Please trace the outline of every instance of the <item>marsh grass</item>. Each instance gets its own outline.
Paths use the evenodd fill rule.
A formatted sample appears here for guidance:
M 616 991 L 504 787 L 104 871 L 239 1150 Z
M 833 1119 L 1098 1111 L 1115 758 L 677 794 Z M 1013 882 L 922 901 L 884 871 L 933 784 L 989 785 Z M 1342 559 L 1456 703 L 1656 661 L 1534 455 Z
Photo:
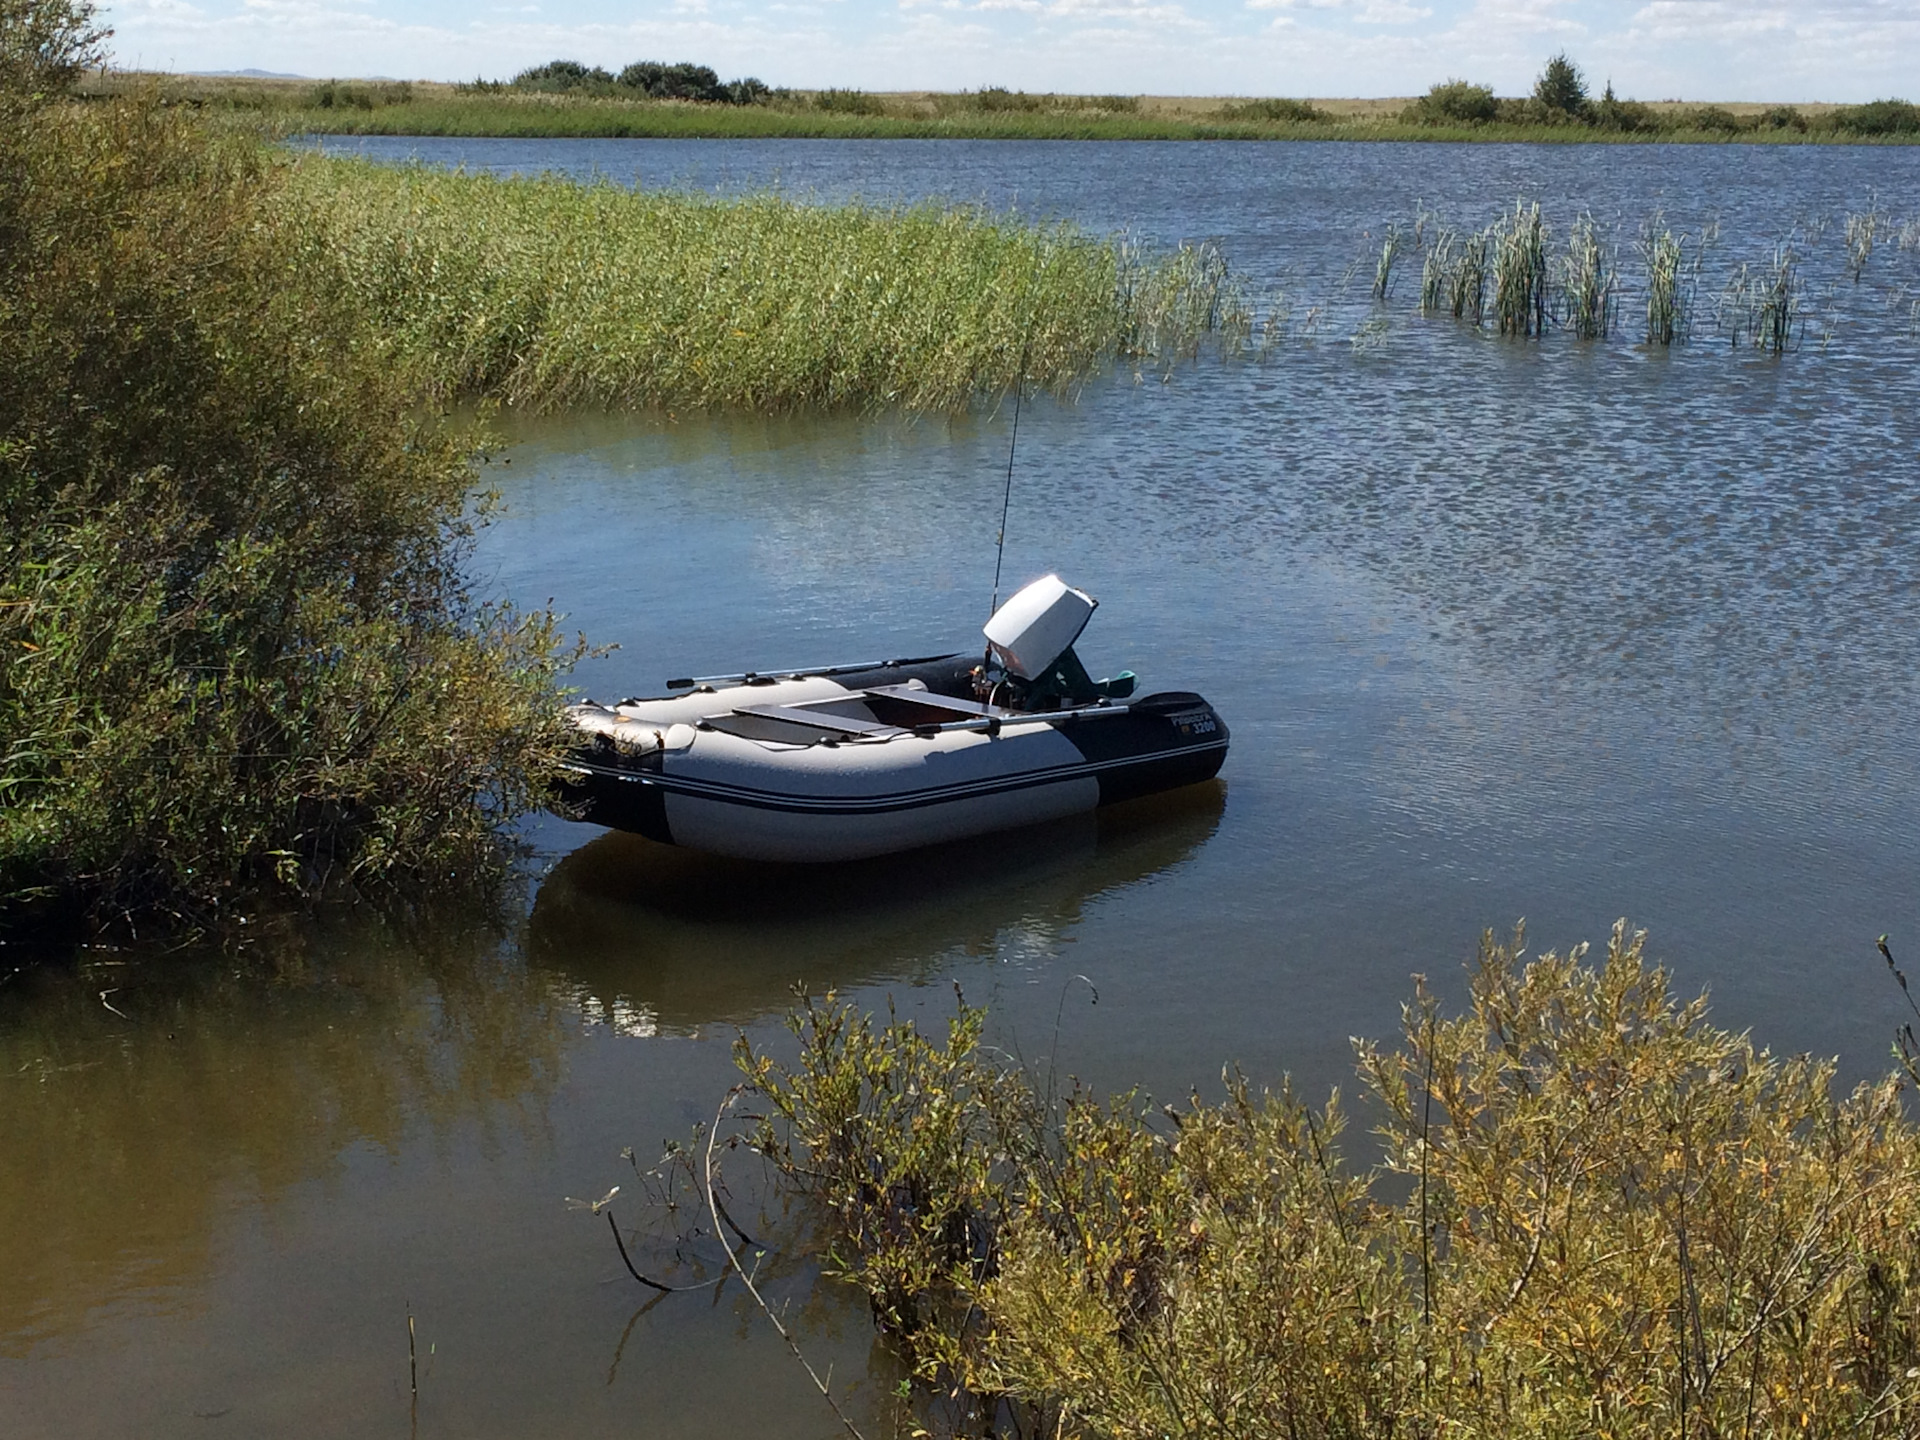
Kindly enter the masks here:
M 1645 273 L 1646 295 L 1645 344 L 1666 347 L 1686 340 L 1691 319 L 1693 284 L 1697 277 L 1699 253 L 1697 246 L 1691 267 L 1687 258 L 1687 237 L 1684 232 L 1676 234 L 1656 217 L 1643 227 L 1638 247 Z
M 1537 202 L 1530 207 L 1518 201 L 1513 212 L 1494 227 L 1491 238 L 1493 253 L 1493 310 L 1499 334 L 1534 338 L 1545 334 L 1548 318 L 1549 265 L 1547 251 L 1548 231 Z
M 1864 212 L 1847 214 L 1844 218 L 1844 233 L 1847 269 L 1853 282 L 1857 285 L 1871 257 L 1877 238 L 1883 230 L 1890 228 L 1888 219 L 1873 208 Z
M 292 185 L 328 238 L 361 302 L 395 340 L 399 352 L 439 395 L 489 394 L 521 407 L 661 405 L 783 409 L 896 407 L 950 411 L 1011 386 L 1023 364 L 1029 381 L 1064 394 L 1116 355 L 1151 362 L 1191 355 L 1209 334 L 1243 338 L 1250 319 L 1221 253 L 1206 245 L 1160 254 L 965 208 L 804 205 L 769 196 L 724 200 L 546 178 L 506 179 L 306 157 L 296 167 Z
M 1614 254 L 1602 240 L 1590 215 L 1581 215 L 1570 228 L 1567 248 L 1561 260 L 1560 292 L 1560 320 L 1578 339 L 1605 340 L 1613 327 L 1618 290 Z
M 735 1051 L 759 1116 L 741 1135 L 792 1189 L 827 1272 L 865 1292 L 879 1327 L 922 1386 L 921 1425 L 935 1432 L 1113 1436 L 1415 1437 L 1682 1436 L 1906 1439 L 1920 1429 L 1920 1135 L 1903 1113 L 1898 1074 L 1836 1096 L 1831 1063 L 1776 1056 L 1707 1022 L 1705 1000 L 1681 1001 L 1622 923 L 1595 965 L 1583 948 L 1527 959 L 1523 940 L 1482 942 L 1465 1011 L 1450 1015 L 1420 981 L 1396 1047 L 1356 1041 L 1358 1068 L 1383 1149 L 1373 1171 L 1354 1170 L 1342 1154 L 1346 1115 L 1337 1093 L 1319 1110 L 1227 1071 L 1220 1100 L 1156 1107 L 1136 1091 L 1105 1100 L 1030 1078 L 984 1045 L 984 1013 L 963 1003 L 942 1037 L 893 1016 L 883 1026 L 844 1003 L 804 1001 L 790 1018 L 799 1055 L 782 1064 L 743 1037 Z
M 1778 358 L 1798 346 L 1804 323 L 1805 295 L 1799 272 L 1800 257 L 1790 244 L 1776 247 L 1770 261 L 1757 266 L 1743 262 L 1730 277 L 1719 299 L 1720 327 L 1736 349 L 1744 342 Z
M 1372 292 L 1376 300 L 1384 301 L 1390 298 L 1396 262 L 1409 245 L 1418 248 L 1418 236 L 1411 239 L 1397 222 L 1387 224 L 1376 264 Z

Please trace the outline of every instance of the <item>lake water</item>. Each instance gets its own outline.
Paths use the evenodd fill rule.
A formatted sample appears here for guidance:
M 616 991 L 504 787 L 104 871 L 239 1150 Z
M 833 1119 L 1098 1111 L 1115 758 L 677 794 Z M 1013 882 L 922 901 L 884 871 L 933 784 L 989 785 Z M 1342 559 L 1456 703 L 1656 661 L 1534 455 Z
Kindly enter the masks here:
M 762 142 L 407 142 L 357 144 L 376 157 L 825 198 L 955 198 L 1167 243 L 1211 237 L 1260 295 L 1286 294 L 1294 317 L 1266 360 L 1126 370 L 1022 413 L 1006 562 L 1014 582 L 1054 569 L 1103 601 L 1081 648 L 1093 670 L 1206 693 L 1234 729 L 1222 782 L 1083 821 L 815 876 L 730 867 L 555 820 L 530 823 L 525 917 L 508 931 L 387 935 L 351 919 L 242 963 L 94 952 L 0 985 L 0 1433 L 554 1436 L 623 1431 L 828 1436 L 834 1420 L 736 1288 L 656 1299 L 625 1276 L 601 1219 L 563 1203 L 627 1181 L 615 1215 L 638 1225 L 626 1145 L 645 1161 L 710 1115 L 729 1085 L 734 1030 L 771 1042 L 795 981 L 940 1020 L 957 985 L 993 1009 L 995 1040 L 1030 1063 L 1174 1098 L 1238 1059 L 1257 1080 L 1352 1088 L 1348 1036 L 1390 1034 L 1417 970 L 1456 996 L 1478 932 L 1526 917 L 1536 947 L 1599 940 L 1629 914 L 1686 991 L 1711 988 L 1716 1018 L 1781 1049 L 1843 1055 L 1850 1079 L 1882 1066 L 1897 1007 L 1872 939 L 1920 957 L 1920 348 L 1911 321 L 1920 250 L 1899 248 L 1897 224 L 1920 215 L 1920 149 Z M 966 647 L 986 614 L 1010 415 L 952 418 L 515 417 L 489 478 L 506 504 L 475 560 L 484 584 L 621 647 L 579 677 L 600 698 L 655 691 L 667 675 Z M 1506 342 L 1414 313 L 1417 272 L 1380 308 L 1366 296 L 1381 227 L 1426 211 L 1480 226 L 1519 196 L 1632 236 L 1647 216 L 1720 236 L 1702 262 L 1696 343 L 1662 354 L 1629 343 Z M 813 1358 L 883 1427 L 891 1375 L 861 1310 L 776 1255 L 774 1277 Z M 1800 251 L 1808 312 L 1800 351 L 1774 361 L 1715 336 L 1710 304 L 1729 274 L 1786 242 Z M 1857 285 L 1845 271 L 1842 214 L 1875 206 L 1892 216 Z M 419 1397 L 409 1395 L 406 1315 L 417 1325 Z M 642 1266 L 674 1267 L 669 1249 L 644 1241 Z

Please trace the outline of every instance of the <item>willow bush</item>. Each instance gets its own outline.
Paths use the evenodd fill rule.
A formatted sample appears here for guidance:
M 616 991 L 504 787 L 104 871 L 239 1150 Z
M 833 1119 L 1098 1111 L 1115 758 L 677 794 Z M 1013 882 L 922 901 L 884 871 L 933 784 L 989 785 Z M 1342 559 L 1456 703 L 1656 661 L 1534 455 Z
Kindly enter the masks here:
M 440 394 L 490 394 L 524 407 L 643 404 L 785 410 L 806 407 L 953 409 L 1012 385 L 1022 370 L 1033 383 L 1064 392 L 1115 353 L 1169 355 L 1188 352 L 1202 334 L 1245 316 L 1215 251 L 1187 249 L 1158 259 L 1084 238 L 1067 227 L 1039 227 L 965 208 L 804 205 L 769 196 L 722 199 L 541 178 L 504 178 L 314 158 L 299 164 L 292 183 L 341 258 L 355 295 Z
M 1223 1101 L 1155 1112 L 1137 1095 L 1103 1103 L 1077 1092 L 1056 1106 L 982 1043 L 982 1013 L 963 1004 L 943 1043 L 830 1001 L 795 1012 L 799 1059 L 782 1065 L 742 1041 L 739 1056 L 759 1118 L 749 1136 L 821 1224 L 829 1271 L 866 1290 L 878 1318 L 926 1388 L 925 1423 L 965 1430 L 1080 1436 L 1466 1437 L 1908 1437 L 1920 1432 L 1920 1140 L 1891 1077 L 1836 1097 L 1831 1064 L 1776 1056 L 1706 1022 L 1704 1000 L 1681 1003 L 1622 923 L 1600 963 L 1484 940 L 1465 1013 L 1449 1015 L 1422 983 L 1395 1049 L 1358 1042 L 1359 1065 L 1385 1157 L 1365 1174 L 1342 1161 L 1339 1096 L 1317 1111 L 1287 1092 L 1260 1094 L 1230 1072 Z
M 496 822 L 533 801 L 553 745 L 551 620 L 476 604 L 463 582 L 473 471 L 461 441 L 423 412 L 319 233 L 285 194 L 285 167 L 251 141 L 223 138 L 141 98 L 72 105 L 14 91 L 0 133 L 0 590 L 0 919 L 35 925 L 60 917 L 214 919 L 238 902 L 488 870 Z

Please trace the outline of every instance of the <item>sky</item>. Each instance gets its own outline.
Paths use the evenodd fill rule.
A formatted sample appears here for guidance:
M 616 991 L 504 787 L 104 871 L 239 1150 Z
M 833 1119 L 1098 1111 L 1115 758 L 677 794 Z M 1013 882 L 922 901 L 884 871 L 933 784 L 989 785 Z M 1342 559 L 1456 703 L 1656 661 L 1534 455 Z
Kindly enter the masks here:
M 729 79 L 753 75 L 774 86 L 957 90 L 990 85 L 1070 93 L 1330 97 L 1412 95 L 1447 77 L 1492 84 L 1500 94 L 1526 94 L 1545 59 L 1563 49 L 1582 67 L 1596 93 L 1609 78 L 1622 98 L 1857 102 L 1891 95 L 1920 101 L 1920 0 L 751 0 L 475 0 L 119 0 L 99 7 L 114 30 L 113 55 L 121 67 L 189 72 L 255 69 L 314 77 L 505 78 L 530 65 L 564 57 L 617 70 L 634 59 L 697 60 Z

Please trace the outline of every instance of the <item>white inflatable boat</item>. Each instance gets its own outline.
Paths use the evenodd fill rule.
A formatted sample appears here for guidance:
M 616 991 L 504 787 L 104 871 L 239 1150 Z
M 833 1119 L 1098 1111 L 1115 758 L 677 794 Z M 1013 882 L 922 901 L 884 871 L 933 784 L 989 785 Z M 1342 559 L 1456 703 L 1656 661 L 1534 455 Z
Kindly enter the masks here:
M 673 844 L 749 859 L 822 862 L 873 856 L 1052 819 L 1214 777 L 1228 750 L 1228 729 L 1200 695 L 1173 691 L 1132 699 L 1133 675 L 1093 681 L 1071 650 L 1097 602 L 1050 575 L 1024 588 L 995 613 L 985 629 L 987 652 L 669 681 L 677 696 L 569 706 L 566 716 L 579 735 L 560 794 L 564 814 Z

